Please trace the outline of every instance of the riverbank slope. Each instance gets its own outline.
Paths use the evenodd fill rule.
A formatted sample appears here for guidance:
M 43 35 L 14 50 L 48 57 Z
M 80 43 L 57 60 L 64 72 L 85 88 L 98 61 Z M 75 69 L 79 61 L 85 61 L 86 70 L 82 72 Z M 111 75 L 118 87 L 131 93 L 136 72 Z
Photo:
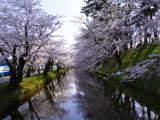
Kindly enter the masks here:
M 9 91 L 6 89 L 9 83 L 10 82 L 1 83 L 0 86 L 0 116 L 4 113 L 9 109 L 15 109 L 11 107 L 21 104 L 32 97 L 34 95 L 40 91 L 43 87 L 44 83 L 45 84 L 51 83 L 50 82 L 58 77 L 59 73 L 55 72 L 49 72 L 47 76 L 43 76 L 42 74 L 38 75 L 34 75 L 28 78 L 23 78 L 22 82 L 21 82 L 19 87 L 14 91 Z M 65 70 L 60 70 L 60 74 L 65 74 Z
M 134 87 L 134 88 L 158 95 L 160 95 L 160 77 L 159 73 L 160 59 L 160 45 L 154 44 L 150 45 L 143 45 L 138 47 L 138 48 L 131 50 L 127 50 L 126 52 L 122 53 L 122 66 L 123 67 L 119 68 L 118 63 L 114 58 L 112 58 L 109 60 L 108 65 L 104 66 L 98 73 L 98 76 L 105 79 L 109 79 L 113 81 L 115 81 L 120 84 L 126 85 L 130 85 L 130 87 Z

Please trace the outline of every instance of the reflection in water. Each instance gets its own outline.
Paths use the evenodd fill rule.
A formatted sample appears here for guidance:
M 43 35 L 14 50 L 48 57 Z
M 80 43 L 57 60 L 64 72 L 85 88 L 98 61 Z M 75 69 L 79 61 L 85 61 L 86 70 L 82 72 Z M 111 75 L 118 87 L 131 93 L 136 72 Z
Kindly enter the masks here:
M 78 87 L 77 102 L 79 103 L 79 107 L 81 111 L 84 111 L 84 117 L 85 119 L 102 120 L 116 120 L 120 119 L 120 116 L 118 114 L 118 113 L 117 109 L 112 106 L 113 103 L 110 98 L 105 95 L 106 88 L 105 90 L 103 86 L 103 85 L 99 83 L 97 83 L 99 82 L 83 72 L 78 72 L 80 73 L 76 74 L 77 79 L 79 79 L 78 83 L 77 81 Z M 112 91 L 112 89 L 108 89 L 109 91 Z M 106 94 L 110 94 L 110 92 L 109 93 Z M 125 117 L 126 116 L 122 117 L 125 118 Z M 126 118 L 127 120 L 127 117 Z
M 76 120 L 82 120 L 82 114 L 77 111 L 77 103 L 73 102 L 75 101 L 74 96 L 76 93 L 75 79 L 72 71 L 67 74 L 67 76 L 64 75 L 57 78 L 57 80 L 52 82 L 48 85 L 44 86 L 44 89 L 29 100 L 29 101 L 22 105 L 14 112 L 5 118 L 7 120 L 14 119 L 12 120 L 21 120 L 21 117 L 26 120 Z M 13 119 L 14 117 L 13 115 L 18 115 L 17 118 Z M 18 114 L 19 111 L 19 116 Z
M 40 116 L 39 118 L 38 114 L 34 108 L 30 99 L 28 102 L 30 114 L 30 119 L 33 120 L 34 118 L 34 114 L 38 120 L 40 120 Z
M 79 109 L 84 112 L 84 118 L 88 120 L 88 119 L 95 120 L 140 120 L 138 119 L 145 120 L 156 120 L 160 119 L 155 113 L 148 108 L 140 105 L 137 101 L 126 95 L 121 91 L 123 90 L 118 91 L 112 87 L 106 82 L 105 83 L 99 82 L 97 81 L 100 81 L 95 78 L 91 77 L 87 74 L 81 71 L 76 71 L 76 76 L 79 81 L 77 82 L 78 88 L 78 92 L 76 96 L 77 97 L 77 101 L 79 104 Z
M 21 113 L 17 110 L 15 110 L 12 114 L 11 112 L 11 116 L 10 114 L 12 120 L 24 120 L 24 118 Z
M 22 105 L 8 116 L 4 119 L 7 120 L 36 120 L 151 120 L 155 119 L 156 120 L 160 119 L 155 113 L 148 108 L 140 105 L 137 101 L 128 96 L 124 94 L 122 90 L 119 91 L 110 86 L 107 82 L 100 81 L 93 77 L 93 75 L 90 75 L 82 71 L 70 71 L 66 76 L 62 76 L 58 77 L 56 81 L 51 82 L 49 85 L 45 86 L 43 90 L 37 94 L 24 104 Z
M 64 114 L 67 114 L 67 111 L 65 109 L 61 108 L 59 104 L 66 99 L 63 95 L 63 94 L 66 89 L 62 86 L 65 86 L 65 81 L 63 81 L 60 79 L 56 80 L 58 81 L 54 81 L 49 84 L 50 85 L 44 86 L 44 89 L 30 100 L 29 102 L 28 100 L 28 107 L 26 103 L 18 108 L 26 119 L 39 119 L 37 120 L 44 119 L 54 119 L 56 116 L 60 118 L 64 116 Z M 28 117 L 31 116 L 30 118 Z M 29 106 L 29 110 L 28 108 Z

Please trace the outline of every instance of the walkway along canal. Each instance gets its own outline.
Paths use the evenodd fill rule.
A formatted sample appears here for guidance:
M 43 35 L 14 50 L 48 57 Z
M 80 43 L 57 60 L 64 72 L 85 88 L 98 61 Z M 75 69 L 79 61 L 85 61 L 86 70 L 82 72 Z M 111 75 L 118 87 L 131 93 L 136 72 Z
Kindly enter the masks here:
M 43 90 L 38 93 L 29 100 L 25 102 L 19 106 L 15 106 L 14 110 L 10 111 L 3 116 L 0 116 L 0 119 L 9 120 L 24 120 L 22 119 L 29 120 L 67 120 L 137 120 L 141 119 L 150 120 L 154 119 L 158 120 L 160 113 L 160 108 L 159 103 L 160 99 L 157 97 L 145 95 L 144 93 L 138 93 L 132 89 L 131 91 L 125 90 L 129 94 L 125 94 L 122 90 L 118 90 L 106 82 L 105 83 L 99 82 L 96 77 L 94 77 L 83 71 L 78 71 L 70 70 L 67 74 L 56 81 L 54 81 L 47 86 L 44 86 Z

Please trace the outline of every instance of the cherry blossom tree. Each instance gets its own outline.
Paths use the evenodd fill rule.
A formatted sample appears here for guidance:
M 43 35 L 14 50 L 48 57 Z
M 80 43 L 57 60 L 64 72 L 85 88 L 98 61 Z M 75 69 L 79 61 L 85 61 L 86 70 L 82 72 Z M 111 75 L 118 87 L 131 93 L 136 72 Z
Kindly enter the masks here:
M 84 56 L 80 58 L 80 59 L 86 56 L 85 60 L 88 64 L 88 62 L 92 64 L 93 64 L 93 66 L 101 61 L 101 63 L 103 63 L 109 58 L 112 56 L 114 56 L 118 63 L 121 68 L 122 61 L 121 58 L 121 54 L 120 54 L 124 47 L 126 45 L 130 42 L 129 35 L 126 34 L 129 32 L 131 33 L 132 29 L 128 27 L 128 29 L 123 29 L 123 22 L 120 21 L 121 18 L 122 20 L 122 12 L 119 10 L 123 9 L 121 7 L 117 7 L 117 4 L 114 3 L 112 4 L 106 2 L 106 4 L 104 4 L 103 9 L 95 14 L 93 19 L 85 21 L 86 20 L 80 19 L 78 22 L 84 25 L 85 27 L 81 29 L 82 32 L 80 41 L 78 43 L 80 42 L 85 45 L 83 45 L 79 52 Z M 87 54 L 87 53 L 81 52 L 80 51 L 84 51 L 82 50 L 83 46 L 85 48 L 88 53 L 88 57 Z M 87 60 L 86 58 L 90 57 Z
M 138 0 L 134 0 L 130 2 L 136 6 L 136 7 L 137 8 L 132 11 L 133 15 L 132 25 L 135 25 L 139 30 L 140 35 L 144 36 L 143 37 L 143 40 L 144 44 L 147 44 L 152 42 L 156 40 L 158 40 L 158 36 L 159 30 L 158 31 L 159 27 L 158 29 L 159 23 L 159 11 L 160 13 L 159 9 L 160 1 L 158 0 L 142 0 L 136 1 Z
M 160 3 L 159 0 L 139 0 L 141 1 L 133 0 L 124 1 L 122 0 L 106 0 L 104 3 L 102 0 L 98 1 L 98 5 L 100 5 L 100 9 L 96 9 L 95 7 L 96 3 L 92 0 L 88 0 L 87 5 L 93 4 L 92 5 L 92 6 L 83 7 L 82 11 L 85 11 L 90 13 L 85 13 L 92 17 L 90 21 L 86 21 L 82 19 L 81 18 L 78 22 L 86 26 L 82 28 L 81 31 L 80 39 L 78 40 L 77 45 L 80 46 L 78 52 L 78 57 L 74 60 L 80 61 L 81 59 L 81 62 L 76 62 L 79 63 L 86 64 L 93 66 L 90 68 L 94 68 L 95 64 L 99 61 L 105 61 L 111 57 L 115 59 L 118 63 L 120 68 L 122 64 L 121 55 L 122 52 L 130 48 L 131 49 L 135 48 L 137 44 L 141 43 L 142 44 L 150 43 L 158 39 L 159 27 L 159 7 Z M 86 67 L 88 65 L 83 65 Z M 90 10 L 88 7 L 91 7 Z M 91 11 L 86 11 L 89 10 Z
M 27 62 L 34 59 L 37 55 L 38 51 L 40 51 L 43 46 L 47 44 L 54 35 L 53 33 L 58 29 L 60 28 L 61 24 L 60 19 L 59 21 L 60 16 L 56 15 L 55 16 L 51 15 L 50 15 L 40 8 L 40 1 L 38 0 L 20 0 L 22 1 L 0 2 L 0 53 L 1 55 L 8 65 L 11 71 L 10 85 L 9 85 L 11 89 L 16 89 L 19 85 L 22 80 L 23 68 L 26 63 Z M 10 61 L 6 58 L 11 56 L 12 58 Z
M 159 79 L 160 73 L 159 75 L 160 69 L 160 55 L 158 54 L 151 54 L 153 55 L 149 55 L 149 59 L 138 63 L 136 65 L 129 67 L 131 68 L 125 69 L 121 72 L 118 73 L 121 74 L 125 75 L 124 82 L 130 82 L 137 79 L 145 80 L 154 79 Z
M 61 63 L 65 61 L 65 59 L 63 58 L 67 57 L 68 53 L 69 52 L 65 49 L 64 45 L 65 45 L 64 41 L 66 40 L 61 39 L 59 40 L 54 40 L 49 43 L 43 50 L 40 54 L 45 64 L 44 75 L 47 75 L 48 72 L 53 69 L 53 65 L 59 65 L 60 67 L 60 63 L 63 64 Z

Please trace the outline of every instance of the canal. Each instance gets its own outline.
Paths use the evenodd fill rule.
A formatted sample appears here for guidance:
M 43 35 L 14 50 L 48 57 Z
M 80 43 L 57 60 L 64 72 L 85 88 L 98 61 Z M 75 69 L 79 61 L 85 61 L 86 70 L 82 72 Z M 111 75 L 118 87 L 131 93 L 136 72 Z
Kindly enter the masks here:
M 44 86 L 43 90 L 38 93 L 30 99 L 25 102 L 19 106 L 14 108 L 14 110 L 8 112 L 3 118 L 5 120 L 140 120 L 138 119 L 145 120 L 158 120 L 160 113 L 159 103 L 159 99 L 152 101 L 148 100 L 142 92 L 143 97 L 139 97 L 136 92 L 134 97 L 134 93 L 129 96 L 131 94 L 124 94 L 123 90 L 119 90 L 115 88 L 109 84 L 101 82 L 95 77 L 84 72 L 85 71 L 80 71 L 70 70 L 66 75 L 61 77 L 61 79 L 54 81 L 47 86 Z

